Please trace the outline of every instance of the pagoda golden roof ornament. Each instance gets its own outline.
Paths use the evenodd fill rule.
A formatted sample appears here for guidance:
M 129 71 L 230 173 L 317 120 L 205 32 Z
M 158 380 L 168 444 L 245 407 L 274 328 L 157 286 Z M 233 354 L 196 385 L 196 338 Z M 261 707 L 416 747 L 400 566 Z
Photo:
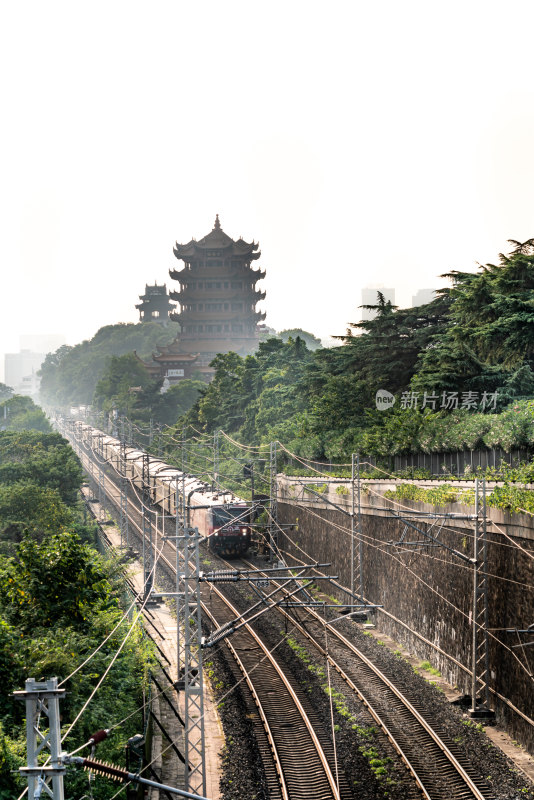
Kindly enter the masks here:
M 214 230 L 218 230 L 221 229 L 219 218 L 219 216 L 217 213 L 214 225 Z

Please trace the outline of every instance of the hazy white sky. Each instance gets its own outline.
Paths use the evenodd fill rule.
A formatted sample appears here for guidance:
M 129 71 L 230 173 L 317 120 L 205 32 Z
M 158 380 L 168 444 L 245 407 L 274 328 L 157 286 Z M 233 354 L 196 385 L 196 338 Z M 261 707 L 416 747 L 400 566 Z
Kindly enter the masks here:
M 6 2 L 0 8 L 1 131 L 0 165 L 1 259 L 0 353 L 18 351 L 20 334 L 63 332 L 71 344 L 92 336 L 102 324 L 138 320 L 134 306 L 146 282 L 172 283 L 167 271 L 177 264 L 171 247 L 210 232 L 217 212 L 228 235 L 260 241 L 265 278 L 267 323 L 277 329 L 300 326 L 323 337 L 344 331 L 346 322 L 358 319 L 361 287 L 374 282 L 396 287 L 398 303 L 408 306 L 417 288 L 440 285 L 436 276 L 450 269 L 476 269 L 476 262 L 495 261 L 508 240 L 534 237 L 534 84 L 532 46 L 534 7 L 531 1 L 483 2 L 346 1 L 195 2 L 171 1 Z

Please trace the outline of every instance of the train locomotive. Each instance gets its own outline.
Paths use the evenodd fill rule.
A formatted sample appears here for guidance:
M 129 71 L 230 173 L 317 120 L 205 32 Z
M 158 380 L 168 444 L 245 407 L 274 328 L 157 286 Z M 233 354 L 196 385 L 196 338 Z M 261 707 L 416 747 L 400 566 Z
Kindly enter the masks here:
M 121 475 L 125 458 L 125 475 L 140 492 L 149 490 L 151 503 L 165 516 L 175 517 L 177 500 L 179 505 L 179 512 L 185 506 L 186 523 L 189 527 L 197 528 L 201 536 L 208 540 L 210 549 L 221 556 L 236 557 L 246 555 L 251 543 L 251 527 L 253 511 L 250 503 L 230 492 L 214 490 L 212 486 L 192 475 L 185 473 L 155 457 L 133 447 L 126 447 L 121 450 L 121 444 L 118 439 L 81 422 L 75 422 L 75 435 L 89 454 L 92 450 L 96 456 L 112 466 Z

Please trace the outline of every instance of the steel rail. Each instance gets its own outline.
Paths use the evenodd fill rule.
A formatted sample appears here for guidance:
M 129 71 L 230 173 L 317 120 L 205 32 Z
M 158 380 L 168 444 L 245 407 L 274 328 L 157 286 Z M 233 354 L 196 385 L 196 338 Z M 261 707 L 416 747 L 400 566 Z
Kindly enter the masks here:
M 310 720 L 295 691 L 287 679 L 282 669 L 260 638 L 249 624 L 245 623 L 244 627 L 249 634 L 260 647 L 285 686 L 286 690 L 294 703 L 301 717 L 305 724 L 316 750 L 331 789 L 335 798 L 339 797 L 336 780 L 333 775 L 328 761 Z M 240 616 L 240 612 L 222 593 L 216 586 L 212 588 L 235 616 Z
M 337 639 L 358 658 L 376 675 L 408 710 L 443 753 L 468 787 L 476 800 L 486 800 L 486 798 L 474 783 L 466 771 L 429 723 L 424 718 L 413 705 L 381 670 L 351 642 L 337 630 L 329 628 L 329 635 Z M 364 698 L 351 680 L 337 662 L 331 657 L 317 640 L 290 615 L 279 606 L 279 611 L 295 625 L 299 630 L 329 661 L 336 670 L 358 694 L 368 708 L 371 709 L 371 705 Z M 390 735 L 388 728 L 381 720 L 376 718 L 373 712 L 373 717 L 378 722 L 405 763 L 400 746 Z M 324 627 L 326 623 L 316 611 L 302 604 L 302 609 L 317 622 Z M 415 770 L 410 764 L 409 768 L 420 787 L 426 792 Z M 247 565 L 252 566 L 249 562 L 243 560 Z M 277 581 L 271 579 L 274 584 Z
M 261 649 L 280 679 L 299 714 L 303 722 L 309 737 L 314 745 L 316 754 L 335 800 L 339 800 L 340 796 L 336 780 L 320 742 L 315 732 L 314 727 L 296 693 L 284 674 L 283 670 L 276 661 L 265 645 L 247 622 L 243 627 Z M 290 794 L 287 785 L 281 758 L 276 745 L 275 737 L 258 693 L 248 671 L 232 645 L 227 638 L 226 643 L 246 681 L 260 715 L 267 736 L 279 782 L 283 800 L 290 800 Z M 104 473 L 104 482 L 103 491 L 116 506 L 120 488 L 110 476 Z M 142 538 L 143 530 L 131 513 L 132 509 L 137 516 L 140 512 L 138 507 L 128 495 L 127 502 L 130 509 L 129 515 L 130 521 Z M 212 586 L 212 591 L 216 593 L 220 600 L 225 603 L 232 613 L 239 617 L 240 613 L 216 586 Z M 174 575 L 176 570 L 172 560 L 166 557 L 162 549 L 159 558 Z M 203 611 L 217 624 L 217 622 L 204 601 L 202 604 Z M 89 463 L 90 457 L 87 450 L 80 459 L 83 465 Z M 163 545 L 175 551 L 176 545 L 171 541 L 166 541 Z M 155 546 L 160 534 L 156 531 Z M 115 490 L 114 494 L 110 490 L 111 486 Z
M 290 797 L 285 779 L 280 757 L 275 741 L 273 732 L 269 723 L 267 717 L 253 683 L 250 678 L 249 674 L 238 655 L 230 640 L 226 638 L 226 644 L 243 675 L 246 681 L 260 715 L 269 744 L 279 781 L 283 800 L 290 800 Z M 208 609 L 202 604 L 203 609 L 216 626 L 218 622 Z

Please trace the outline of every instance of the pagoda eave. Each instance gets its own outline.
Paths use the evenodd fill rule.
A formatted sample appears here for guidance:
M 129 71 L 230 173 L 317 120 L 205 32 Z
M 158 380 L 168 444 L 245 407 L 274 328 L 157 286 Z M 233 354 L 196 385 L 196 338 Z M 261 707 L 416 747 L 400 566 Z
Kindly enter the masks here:
M 169 269 L 169 273 L 170 277 L 174 280 L 180 280 L 180 276 L 189 271 L 186 267 L 181 270 L 171 269 Z
M 178 355 L 165 355 L 163 354 L 159 355 L 153 354 L 153 360 L 159 364 L 163 364 L 182 363 L 195 361 L 198 357 L 198 353 L 185 353 Z
M 176 258 L 185 261 L 205 256 L 207 251 L 217 251 L 222 256 L 232 256 L 246 258 L 253 260 L 259 258 L 261 253 L 258 249 L 258 243 L 248 243 L 241 241 L 234 242 L 231 240 L 227 243 L 218 244 L 215 242 L 202 245 L 198 242 L 190 242 L 185 245 L 175 244 L 173 251 Z

